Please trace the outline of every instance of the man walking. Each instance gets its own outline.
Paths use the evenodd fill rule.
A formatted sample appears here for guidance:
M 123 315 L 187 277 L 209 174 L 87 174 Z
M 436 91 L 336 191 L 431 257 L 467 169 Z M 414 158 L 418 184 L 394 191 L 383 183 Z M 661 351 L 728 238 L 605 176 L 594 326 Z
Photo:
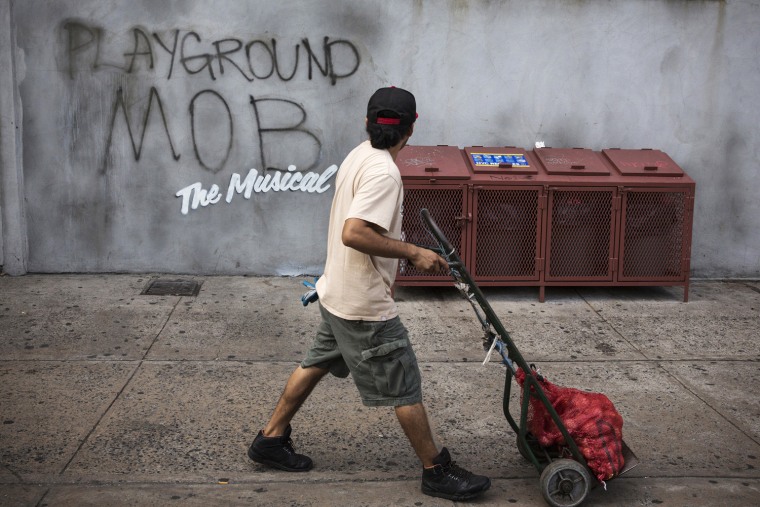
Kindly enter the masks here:
M 322 319 L 314 342 L 303 361 L 291 375 L 269 421 L 250 446 L 247 454 L 253 461 L 287 471 L 297 472 L 311 470 L 313 460 L 295 452 L 292 446 L 290 422 L 318 382 L 328 373 L 345 378 L 350 372 L 365 406 L 392 406 L 402 428 L 423 465 L 422 490 L 424 494 L 455 500 L 465 500 L 479 495 L 490 487 L 490 480 L 459 467 L 452 461 L 446 448 L 439 450 L 434 442 L 422 398 L 420 374 L 415 355 L 391 294 L 399 259 L 406 258 L 420 271 L 433 272 L 446 268 L 446 261 L 434 252 L 400 240 L 403 187 L 395 159 L 413 133 L 417 116 L 415 97 L 407 90 L 392 87 L 377 89 L 368 102 L 366 125 L 369 140 L 359 145 L 346 157 L 336 176 L 336 188 L 330 215 L 326 266 L 317 284 Z

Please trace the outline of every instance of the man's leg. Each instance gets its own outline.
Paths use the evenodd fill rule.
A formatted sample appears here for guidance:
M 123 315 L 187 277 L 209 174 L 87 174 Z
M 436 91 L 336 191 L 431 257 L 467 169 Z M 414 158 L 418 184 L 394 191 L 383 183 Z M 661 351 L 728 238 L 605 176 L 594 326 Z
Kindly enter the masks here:
M 439 453 L 433 438 L 428 419 L 423 403 L 418 403 L 413 405 L 399 406 L 395 407 L 395 412 L 400 424 L 418 457 L 422 462 L 424 467 L 429 467 L 433 466 L 433 460 Z
M 412 446 L 423 464 L 422 492 L 428 495 L 449 499 L 454 501 L 471 499 L 477 497 L 489 488 L 491 483 L 487 477 L 474 474 L 456 465 L 452 460 L 447 449 L 443 448 L 439 453 L 433 439 L 425 409 L 422 403 L 412 405 L 395 407 L 395 411 L 400 423 Z
M 291 375 L 269 421 L 262 432 L 265 437 L 283 436 L 292 419 L 318 383 L 330 370 L 314 366 L 305 368 L 299 365 Z
M 290 438 L 291 431 L 290 422 L 319 381 L 327 374 L 329 370 L 313 366 L 306 368 L 299 366 L 291 375 L 271 417 L 265 428 L 259 432 L 248 450 L 248 457 L 253 461 L 286 471 L 295 472 L 304 472 L 310 470 L 313 465 L 312 461 L 308 456 L 296 453 Z

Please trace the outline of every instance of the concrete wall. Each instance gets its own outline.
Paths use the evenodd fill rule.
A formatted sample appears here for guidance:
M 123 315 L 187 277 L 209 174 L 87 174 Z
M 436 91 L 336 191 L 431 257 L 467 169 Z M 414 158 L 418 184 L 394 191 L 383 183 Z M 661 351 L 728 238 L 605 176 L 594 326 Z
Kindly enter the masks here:
M 697 181 L 692 270 L 695 277 L 760 277 L 760 183 L 758 179 L 760 96 L 760 0 L 502 0 L 390 0 L 382 2 L 363 0 L 306 1 L 200 0 L 3 0 L 16 36 L 10 47 L 0 47 L 13 58 L 18 97 L 12 100 L 22 118 L 21 203 L 27 222 L 20 227 L 28 243 L 28 271 L 151 271 L 208 273 L 300 274 L 321 272 L 334 166 L 362 139 L 365 102 L 375 88 L 393 83 L 416 93 L 420 117 L 413 144 L 532 146 L 538 139 L 553 147 L 656 148 L 665 151 Z M 257 186 L 248 198 L 234 190 L 235 181 L 266 173 L 281 180 L 272 188 Z M 9 203 L 3 203 L 7 241 Z M 3 158 L 3 174 L 16 173 Z

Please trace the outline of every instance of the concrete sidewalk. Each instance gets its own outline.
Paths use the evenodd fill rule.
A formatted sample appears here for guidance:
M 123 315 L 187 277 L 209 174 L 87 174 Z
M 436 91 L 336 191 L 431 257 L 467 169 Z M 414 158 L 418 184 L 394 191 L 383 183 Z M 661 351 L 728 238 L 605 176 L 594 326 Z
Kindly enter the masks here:
M 197 297 L 139 295 L 152 276 L 126 275 L 33 275 L 0 278 L 0 506 L 160 505 L 295 505 L 432 506 L 453 504 L 420 494 L 420 468 L 390 409 L 363 408 L 350 379 L 325 378 L 293 422 L 296 448 L 314 458 L 315 470 L 305 474 L 276 473 L 249 462 L 244 452 L 275 404 L 286 379 L 310 343 L 318 320 L 318 308 L 300 304 L 301 279 L 279 278 L 160 276 L 164 279 L 186 278 L 203 282 Z M 689 303 L 682 303 L 681 288 L 577 289 L 549 288 L 543 305 L 535 288 L 486 288 L 486 295 L 523 355 L 555 383 L 607 393 L 625 419 L 624 438 L 640 459 L 640 466 L 589 495 L 586 505 L 750 506 L 760 504 L 760 282 L 692 282 Z M 422 369 L 425 397 L 436 435 L 462 465 L 493 478 L 493 487 L 475 505 L 543 505 L 537 471 L 520 457 L 501 409 L 505 371 L 497 361 L 482 367 L 481 332 L 470 307 L 452 288 L 400 288 L 396 294 L 403 320 L 410 331 Z

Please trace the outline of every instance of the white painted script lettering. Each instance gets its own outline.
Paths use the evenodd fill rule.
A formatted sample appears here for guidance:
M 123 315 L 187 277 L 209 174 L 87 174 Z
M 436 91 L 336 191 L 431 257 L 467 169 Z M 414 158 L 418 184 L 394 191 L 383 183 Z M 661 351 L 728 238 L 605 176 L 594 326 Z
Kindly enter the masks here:
M 182 214 L 188 214 L 189 208 L 196 209 L 200 206 L 205 207 L 209 205 L 218 203 L 222 197 L 219 193 L 219 186 L 214 184 L 207 190 L 203 188 L 201 183 L 199 182 L 188 186 L 177 192 L 176 197 L 182 197 L 182 206 L 181 210 Z
M 329 181 L 338 170 L 338 165 L 332 165 L 321 173 L 313 172 L 300 173 L 295 166 L 290 164 L 286 172 L 278 170 L 260 172 L 256 169 L 251 168 L 243 179 L 239 173 L 232 173 L 225 197 L 225 203 L 231 203 L 235 195 L 242 194 L 243 198 L 250 199 L 253 193 L 258 193 L 290 191 L 299 191 L 309 193 L 323 193 L 330 188 Z M 201 182 L 196 182 L 179 190 L 174 196 L 181 198 L 181 212 L 184 216 L 192 210 L 219 203 L 222 197 L 219 186 L 213 183 L 209 189 L 204 188 Z

